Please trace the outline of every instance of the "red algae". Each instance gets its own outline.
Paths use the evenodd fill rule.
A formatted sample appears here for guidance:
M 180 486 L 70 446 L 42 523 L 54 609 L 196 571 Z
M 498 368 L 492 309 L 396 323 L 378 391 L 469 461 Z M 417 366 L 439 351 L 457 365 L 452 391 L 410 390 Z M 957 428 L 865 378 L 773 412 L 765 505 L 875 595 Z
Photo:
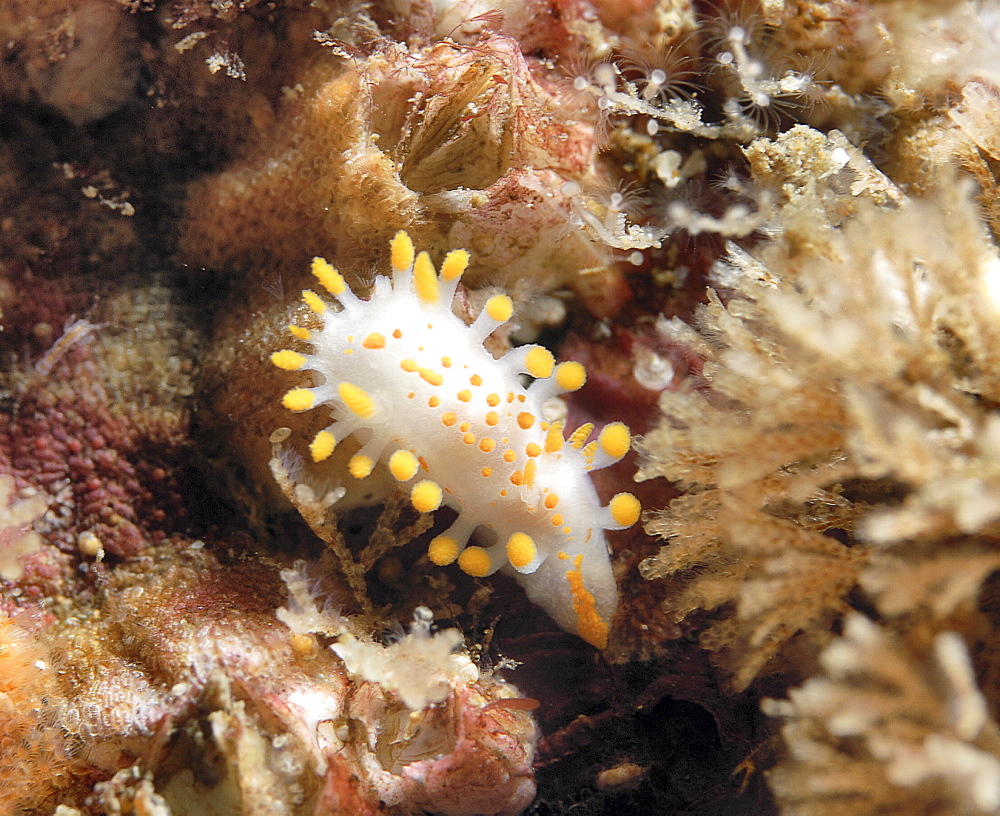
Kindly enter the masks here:
M 147 541 L 161 538 L 176 526 L 183 514 L 175 481 L 168 476 L 159 459 L 147 459 L 140 451 L 140 433 L 128 417 L 113 408 L 90 344 L 84 342 L 67 351 L 65 358 L 49 376 L 32 373 L 12 413 L 0 416 L 0 468 L 14 476 L 18 489 L 31 488 L 45 492 L 52 500 L 45 519 L 47 543 L 67 553 L 75 551 L 80 535 L 87 532 L 97 537 L 106 553 L 119 557 L 133 557 L 141 552 Z

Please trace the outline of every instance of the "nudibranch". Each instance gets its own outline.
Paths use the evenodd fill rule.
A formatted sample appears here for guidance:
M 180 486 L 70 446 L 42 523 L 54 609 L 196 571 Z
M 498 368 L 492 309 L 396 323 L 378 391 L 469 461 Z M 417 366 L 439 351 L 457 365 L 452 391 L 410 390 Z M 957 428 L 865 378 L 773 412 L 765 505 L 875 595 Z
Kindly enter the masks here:
M 588 443 L 594 426 L 586 424 L 564 438 L 562 422 L 543 419 L 543 404 L 557 394 L 579 389 L 587 379 L 583 365 L 573 361 L 556 364 L 551 352 L 538 344 L 515 348 L 497 360 L 483 347 L 483 340 L 512 317 L 513 303 L 506 295 L 492 296 L 472 325 L 465 325 L 452 311 L 453 294 L 470 258 L 464 249 L 448 253 L 438 274 L 427 252 L 416 255 L 409 235 L 401 230 L 391 242 L 392 279 L 377 275 L 370 300 L 359 299 L 329 262 L 316 257 L 311 269 L 320 286 L 340 303 L 340 311 L 313 290 L 303 291 L 304 302 L 321 320 L 322 328 L 311 330 L 293 323 L 289 333 L 311 347 L 311 354 L 285 348 L 270 357 L 280 370 L 313 372 L 319 385 L 293 388 L 284 395 L 283 406 L 294 413 L 329 405 L 333 422 L 313 437 L 308 449 L 315 463 L 328 459 L 337 444 L 353 433 L 363 444 L 347 465 L 351 477 L 364 480 L 383 459 L 393 477 L 408 489 L 413 507 L 427 514 L 446 504 L 459 513 L 452 527 L 429 542 L 428 559 L 441 567 L 454 563 L 470 576 L 485 577 L 501 569 L 513 574 L 533 602 L 544 608 L 561 627 L 604 649 L 618 597 L 604 531 L 627 528 L 638 520 L 641 506 L 632 494 L 620 493 L 604 508 L 587 473 L 620 460 L 631 447 L 630 429 L 614 421 Z M 520 374 L 533 378 L 529 387 L 522 386 Z M 478 528 L 477 543 L 468 542 Z

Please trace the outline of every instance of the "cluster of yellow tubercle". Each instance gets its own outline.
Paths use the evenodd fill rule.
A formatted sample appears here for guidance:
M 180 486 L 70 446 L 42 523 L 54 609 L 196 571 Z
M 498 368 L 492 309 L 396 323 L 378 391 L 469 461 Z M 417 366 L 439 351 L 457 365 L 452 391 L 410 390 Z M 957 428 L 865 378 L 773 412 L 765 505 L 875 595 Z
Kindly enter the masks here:
M 449 252 L 438 273 L 426 251 L 416 255 L 409 235 L 400 231 L 391 242 L 392 280 L 378 275 L 369 301 L 357 298 L 334 267 L 318 257 L 311 269 L 319 284 L 341 303 L 339 312 L 313 291 L 303 291 L 304 302 L 324 323 L 314 332 L 295 324 L 288 328 L 293 337 L 312 346 L 311 354 L 288 349 L 273 353 L 272 363 L 285 371 L 313 370 L 320 384 L 293 388 L 284 395 L 283 406 L 294 413 L 329 404 L 334 421 L 314 436 L 308 448 L 314 462 L 324 462 L 347 435 L 368 436 L 347 466 L 351 477 L 364 480 L 383 457 L 397 482 L 410 485 L 411 504 L 420 512 L 434 512 L 444 503 L 459 511 L 453 526 L 430 541 L 428 559 L 441 567 L 455 562 L 469 575 L 482 578 L 502 568 L 512 571 L 532 600 L 545 608 L 561 626 L 603 649 L 618 599 L 603 530 L 625 528 L 637 522 L 641 506 L 632 494 L 619 493 L 603 508 L 587 473 L 622 459 L 632 444 L 628 427 L 619 422 L 609 424 L 588 444 L 594 426 L 586 424 L 565 438 L 561 421 L 544 421 L 544 403 L 559 393 L 580 389 L 587 379 L 583 365 L 572 361 L 556 364 L 551 351 L 538 345 L 520 347 L 495 360 L 482 345 L 488 335 L 512 317 L 513 303 L 506 295 L 491 296 L 479 317 L 468 327 L 451 312 L 456 284 L 470 261 L 464 249 Z M 479 537 L 493 535 L 495 543 L 468 545 L 469 538 L 480 528 Z M 529 388 L 520 384 L 521 373 L 534 378 Z

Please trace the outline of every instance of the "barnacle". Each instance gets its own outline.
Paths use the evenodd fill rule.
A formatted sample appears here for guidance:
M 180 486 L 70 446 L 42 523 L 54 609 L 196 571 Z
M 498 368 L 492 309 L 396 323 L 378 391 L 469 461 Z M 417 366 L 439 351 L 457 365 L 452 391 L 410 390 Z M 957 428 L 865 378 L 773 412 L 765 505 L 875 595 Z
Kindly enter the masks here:
M 248 145 L 240 162 L 194 186 L 187 209 L 181 246 L 187 259 L 216 269 L 239 268 L 260 275 L 260 247 L 248 225 L 263 225 L 269 234 L 267 274 L 297 275 L 308 263 L 306 245 L 352 275 L 376 262 L 393 230 L 404 227 L 431 250 L 462 243 L 477 250 L 476 280 L 509 281 L 527 277 L 536 286 L 552 286 L 606 260 L 602 249 L 564 229 L 568 209 L 560 188 L 565 181 L 594 182 L 600 175 L 589 124 L 556 115 L 559 98 L 541 65 L 526 57 L 513 39 L 500 35 L 483 37 L 472 47 L 446 40 L 410 48 L 386 42 L 347 62 L 328 56 L 306 76 L 301 94 L 282 100 L 277 124 Z

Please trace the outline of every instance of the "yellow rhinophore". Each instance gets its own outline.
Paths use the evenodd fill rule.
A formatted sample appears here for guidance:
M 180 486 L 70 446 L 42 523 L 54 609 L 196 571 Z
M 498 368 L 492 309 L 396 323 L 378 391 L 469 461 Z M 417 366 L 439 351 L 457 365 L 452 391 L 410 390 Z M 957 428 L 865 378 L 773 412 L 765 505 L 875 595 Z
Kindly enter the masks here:
M 340 384 L 338 391 L 341 399 L 349 410 L 353 412 L 357 417 L 364 419 L 372 418 L 377 409 L 376 403 L 366 391 L 355 384 L 345 381 Z
M 311 266 L 312 274 L 324 288 L 334 296 L 342 295 L 346 291 L 347 287 L 342 275 L 330 264 L 325 259 L 318 257 L 314 257 Z
M 303 290 L 302 295 L 302 299 L 311 310 L 318 315 L 322 315 L 327 311 L 328 307 L 326 303 L 321 297 L 311 290 Z
M 310 454 L 314 462 L 318 463 L 323 461 L 329 457 L 334 451 L 336 444 L 336 440 L 333 434 L 328 431 L 325 430 L 318 432 L 309 446 Z

